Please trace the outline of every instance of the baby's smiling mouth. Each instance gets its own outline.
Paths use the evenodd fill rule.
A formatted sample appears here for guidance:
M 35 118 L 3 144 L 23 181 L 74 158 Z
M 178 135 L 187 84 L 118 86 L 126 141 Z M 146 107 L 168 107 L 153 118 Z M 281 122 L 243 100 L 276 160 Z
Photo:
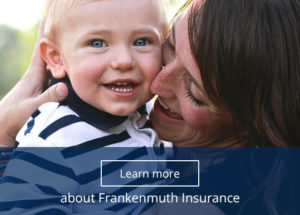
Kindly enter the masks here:
M 103 85 L 113 91 L 121 93 L 128 93 L 132 92 L 137 85 L 138 84 L 128 81 L 117 81 L 107 84 L 105 84 Z

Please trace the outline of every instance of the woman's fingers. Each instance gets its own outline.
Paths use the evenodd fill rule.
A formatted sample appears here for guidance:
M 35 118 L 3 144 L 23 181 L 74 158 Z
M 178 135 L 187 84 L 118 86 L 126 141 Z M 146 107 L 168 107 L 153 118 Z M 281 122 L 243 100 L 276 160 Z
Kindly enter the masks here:
M 33 95 L 32 90 L 35 87 L 29 85 L 27 81 L 21 80 L 6 96 L 0 103 L 0 110 L 1 108 L 0 117 L 0 147 L 6 146 L 7 147 L 13 146 L 14 140 L 18 131 L 34 111 L 41 105 L 47 102 L 58 102 L 62 101 L 67 97 L 68 93 L 67 86 L 63 83 L 59 83 L 52 86 L 44 92 L 37 95 Z M 31 87 L 32 89 L 27 89 Z
M 50 87 L 36 98 L 35 105 L 36 109 L 37 108 L 41 105 L 48 102 L 60 102 L 64 100 L 67 96 L 68 94 L 68 90 L 67 86 L 63 83 L 59 83 Z

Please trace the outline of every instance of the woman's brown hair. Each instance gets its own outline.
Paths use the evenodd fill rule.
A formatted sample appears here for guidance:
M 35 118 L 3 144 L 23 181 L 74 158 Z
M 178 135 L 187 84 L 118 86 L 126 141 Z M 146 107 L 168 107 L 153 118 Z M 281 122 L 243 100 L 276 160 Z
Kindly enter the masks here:
M 199 67 L 205 90 L 210 98 L 216 105 L 229 111 L 237 123 L 246 131 L 248 145 L 275 146 L 300 146 L 300 0 L 194 0 L 189 11 L 189 36 L 191 48 Z

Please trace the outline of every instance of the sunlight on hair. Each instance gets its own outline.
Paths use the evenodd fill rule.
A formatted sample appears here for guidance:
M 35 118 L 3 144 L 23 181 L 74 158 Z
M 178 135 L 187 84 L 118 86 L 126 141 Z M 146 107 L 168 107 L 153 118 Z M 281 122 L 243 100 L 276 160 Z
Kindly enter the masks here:
M 174 4 L 169 4 L 168 13 L 168 21 L 171 21 L 180 7 L 188 0 L 170 0 L 168 1 L 173 3 Z

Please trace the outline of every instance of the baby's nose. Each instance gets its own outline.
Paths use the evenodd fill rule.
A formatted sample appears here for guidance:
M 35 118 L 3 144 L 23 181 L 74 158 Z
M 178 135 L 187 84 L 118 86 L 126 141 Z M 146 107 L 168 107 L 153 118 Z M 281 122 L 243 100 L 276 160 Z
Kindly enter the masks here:
M 111 67 L 115 70 L 119 70 L 123 71 L 132 69 L 135 65 L 135 61 L 131 51 L 130 48 L 126 47 L 121 47 L 117 49 L 116 49 L 111 61 Z

